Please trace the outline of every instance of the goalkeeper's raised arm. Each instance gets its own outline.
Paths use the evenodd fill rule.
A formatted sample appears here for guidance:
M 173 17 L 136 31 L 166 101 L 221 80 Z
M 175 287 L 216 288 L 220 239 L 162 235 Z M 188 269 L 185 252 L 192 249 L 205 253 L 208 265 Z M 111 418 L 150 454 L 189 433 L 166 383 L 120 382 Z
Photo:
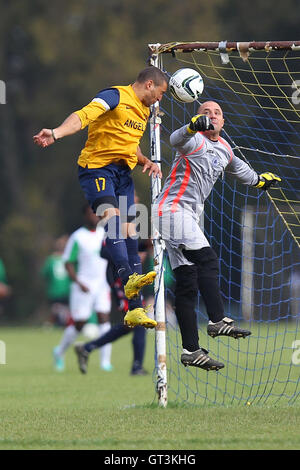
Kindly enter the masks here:
M 281 181 L 280 177 L 270 172 L 266 172 L 259 175 L 245 162 L 237 157 L 233 156 L 232 160 L 228 166 L 227 165 L 226 171 L 236 177 L 237 180 L 243 184 L 249 185 L 266 191 L 267 190 L 276 185 Z
M 190 124 L 186 125 L 181 128 L 176 130 L 171 134 L 170 139 L 171 146 L 175 148 L 180 153 L 188 153 L 192 151 L 197 148 L 198 143 L 198 139 L 192 137 L 196 137 L 197 132 L 203 132 L 209 130 L 214 130 L 214 127 L 209 118 L 209 117 L 203 114 L 198 114 L 191 118 Z
M 219 175 L 225 170 L 236 178 L 240 183 L 267 190 L 281 181 L 280 177 L 270 172 L 263 173 L 260 175 L 247 164 L 246 162 L 235 156 L 228 142 L 220 136 L 224 123 L 223 111 L 217 103 L 210 101 L 204 103 L 199 107 L 198 114 L 192 117 L 189 123 L 178 129 L 173 132 L 170 137 L 171 146 L 177 150 L 178 156 L 187 157 L 201 155 L 206 157 L 206 165 L 202 159 L 201 165 L 198 169 L 203 172 L 205 165 L 208 171 L 204 171 L 203 175 L 211 173 L 211 165 L 214 161 L 213 175 L 217 175 L 219 169 Z M 219 165 L 216 164 L 217 159 L 211 160 L 214 155 L 219 161 Z M 227 161 L 222 158 L 224 152 L 226 157 Z

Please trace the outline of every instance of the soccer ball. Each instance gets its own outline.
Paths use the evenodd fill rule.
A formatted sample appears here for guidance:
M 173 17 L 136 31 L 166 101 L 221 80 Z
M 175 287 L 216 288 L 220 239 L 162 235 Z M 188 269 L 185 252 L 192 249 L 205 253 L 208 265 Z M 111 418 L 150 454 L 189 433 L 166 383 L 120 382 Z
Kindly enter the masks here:
M 176 71 L 171 77 L 169 81 L 169 88 L 170 92 L 174 98 L 178 101 L 183 102 L 192 102 L 198 99 L 202 93 L 204 88 L 204 83 L 202 78 L 200 74 L 196 71 L 192 69 L 188 68 L 183 68 Z

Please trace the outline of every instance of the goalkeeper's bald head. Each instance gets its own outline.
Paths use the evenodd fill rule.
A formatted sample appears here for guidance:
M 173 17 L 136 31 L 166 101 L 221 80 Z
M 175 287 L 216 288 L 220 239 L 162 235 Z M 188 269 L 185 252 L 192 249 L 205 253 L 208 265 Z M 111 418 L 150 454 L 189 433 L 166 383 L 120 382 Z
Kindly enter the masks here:
M 221 131 L 224 125 L 224 118 L 223 111 L 221 107 L 217 102 L 213 101 L 207 101 L 203 103 L 202 103 L 198 109 L 198 113 L 201 114 L 207 115 L 209 118 L 214 127 L 214 131 L 209 131 L 212 137 L 216 137 L 217 138 Z

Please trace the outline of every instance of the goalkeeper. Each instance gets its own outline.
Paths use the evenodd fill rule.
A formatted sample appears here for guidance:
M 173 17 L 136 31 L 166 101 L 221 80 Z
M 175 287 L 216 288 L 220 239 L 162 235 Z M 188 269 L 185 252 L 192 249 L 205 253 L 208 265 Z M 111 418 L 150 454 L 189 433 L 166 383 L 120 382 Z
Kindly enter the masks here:
M 205 305 L 209 319 L 207 333 L 212 337 L 224 335 L 236 338 L 244 338 L 252 333 L 247 330 L 239 328 L 232 319 L 225 316 L 223 303 L 219 286 L 219 264 L 217 256 L 199 226 L 199 220 L 205 202 L 218 178 L 226 171 L 235 177 L 240 183 L 267 190 L 282 180 L 272 172 L 259 175 L 246 163 L 234 155 L 230 145 L 220 135 L 224 122 L 222 109 L 216 102 L 208 101 L 199 106 L 198 114 L 191 119 L 190 123 L 173 132 L 170 138 L 171 145 L 176 149 L 177 153 L 170 173 L 161 192 L 152 208 L 153 222 L 165 242 L 176 281 L 175 294 L 175 311 L 181 333 L 183 350 L 180 361 L 186 366 L 194 366 L 209 370 L 217 370 L 223 368 L 224 364 L 215 360 L 209 356 L 207 351 L 199 346 L 198 328 L 195 307 L 197 296 L 199 290 Z

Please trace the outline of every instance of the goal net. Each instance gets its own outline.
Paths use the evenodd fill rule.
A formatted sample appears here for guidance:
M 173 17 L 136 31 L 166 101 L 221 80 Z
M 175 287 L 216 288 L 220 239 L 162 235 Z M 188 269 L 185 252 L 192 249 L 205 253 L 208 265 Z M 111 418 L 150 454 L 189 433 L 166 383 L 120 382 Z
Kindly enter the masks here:
M 293 404 L 299 396 L 300 388 L 300 251 L 300 41 L 296 42 L 258 43 L 177 43 L 149 45 L 150 62 L 172 75 L 178 68 L 189 67 L 199 71 L 203 78 L 205 87 L 199 102 L 185 104 L 175 101 L 168 92 L 161 103 L 153 106 L 150 130 L 152 159 L 161 162 L 163 174 L 167 176 L 174 157 L 174 150 L 170 147 L 169 138 L 172 132 L 188 122 L 197 111 L 200 102 L 213 99 L 221 105 L 225 116 L 224 137 L 231 145 L 236 155 L 244 160 L 259 173 L 269 171 L 278 174 L 282 179 L 280 186 L 267 192 L 242 185 L 226 174 L 218 181 L 206 203 L 202 224 L 204 232 L 220 259 L 220 283 L 225 305 L 225 313 L 241 326 L 251 329 L 252 335 L 244 340 L 222 337 L 211 339 L 206 332 L 208 318 L 200 295 L 197 306 L 200 346 L 209 350 L 213 357 L 225 363 L 225 368 L 216 373 L 194 368 L 184 368 L 180 361 L 182 349 L 181 337 L 172 309 L 174 298 L 172 283 L 164 284 L 164 267 L 167 262 L 167 254 L 157 233 L 154 237 L 154 252 L 157 271 L 155 313 L 159 324 L 156 334 L 157 387 L 161 404 L 165 405 L 167 401 L 197 404 L 271 404 L 278 403 Z M 160 190 L 159 183 L 153 179 L 153 199 Z

